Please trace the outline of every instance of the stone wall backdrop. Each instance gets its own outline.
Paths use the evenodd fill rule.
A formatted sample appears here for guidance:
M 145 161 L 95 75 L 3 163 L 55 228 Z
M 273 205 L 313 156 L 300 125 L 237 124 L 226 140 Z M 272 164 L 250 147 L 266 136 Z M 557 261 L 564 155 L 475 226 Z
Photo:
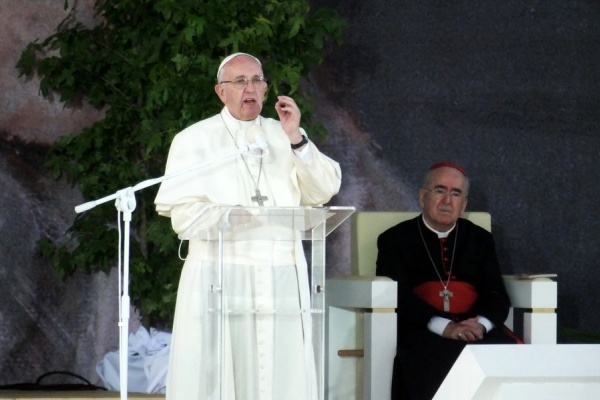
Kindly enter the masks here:
M 310 0 L 313 4 L 334 6 L 348 22 L 344 46 L 327 48 L 326 61 L 304 84 L 317 102 L 317 115 L 331 134 L 322 149 L 342 164 L 345 184 L 332 204 L 354 206 L 360 210 L 417 210 L 416 195 L 423 170 L 433 162 L 448 159 L 464 164 L 472 179 L 469 209 L 491 211 L 500 259 L 505 273 L 532 273 L 553 272 L 559 274 L 559 326 L 600 333 L 600 297 L 597 293 L 600 225 L 597 165 L 600 154 L 599 106 L 600 4 L 595 1 L 458 1 Z M 22 80 L 14 67 L 26 42 L 49 35 L 64 16 L 62 0 L 0 0 L 0 229 L 0 381 L 0 385 L 33 381 L 43 373 L 65 369 L 98 383 L 95 366 L 102 356 L 118 347 L 116 274 L 78 275 L 63 282 L 46 263 L 35 256 L 35 242 L 44 235 L 59 238 L 75 216 L 73 207 L 83 201 L 75 188 L 53 181 L 41 163 L 46 150 L 61 135 L 79 131 L 103 115 L 87 106 L 71 110 L 56 102 L 47 102 L 38 94 L 38 82 Z M 328 245 L 329 275 L 349 272 L 349 223 L 331 235 Z M 92 0 L 79 0 L 77 17 L 84 23 L 93 23 Z M 560 342 L 573 341 L 561 335 Z

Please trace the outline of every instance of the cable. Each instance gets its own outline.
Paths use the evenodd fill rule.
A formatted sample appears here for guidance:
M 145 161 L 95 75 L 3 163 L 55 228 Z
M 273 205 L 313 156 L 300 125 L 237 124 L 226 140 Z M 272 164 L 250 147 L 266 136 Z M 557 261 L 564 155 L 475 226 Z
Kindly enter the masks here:
M 0 386 L 0 390 L 22 390 L 37 391 L 35 390 L 44 391 L 67 391 L 90 390 L 106 390 L 106 388 L 94 385 L 86 379 L 79 375 L 66 371 L 53 371 L 44 374 L 37 378 L 36 383 L 24 383 L 12 384 Z M 76 378 L 86 383 L 83 383 L 46 384 L 42 384 L 43 379 L 52 375 L 67 375 Z

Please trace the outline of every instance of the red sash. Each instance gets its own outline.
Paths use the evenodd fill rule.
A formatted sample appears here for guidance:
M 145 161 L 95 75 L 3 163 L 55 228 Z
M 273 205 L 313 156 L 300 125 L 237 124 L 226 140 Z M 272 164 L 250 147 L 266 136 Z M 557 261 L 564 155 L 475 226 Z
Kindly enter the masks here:
M 477 293 L 474 287 L 469 283 L 458 281 L 449 281 L 447 289 L 453 294 L 449 298 L 449 311 L 444 311 L 444 299 L 441 293 L 443 287 L 439 281 L 429 281 L 421 284 L 412 289 L 415 295 L 426 302 L 426 303 L 440 311 L 447 312 L 453 314 L 463 314 L 470 311 L 477 298 Z

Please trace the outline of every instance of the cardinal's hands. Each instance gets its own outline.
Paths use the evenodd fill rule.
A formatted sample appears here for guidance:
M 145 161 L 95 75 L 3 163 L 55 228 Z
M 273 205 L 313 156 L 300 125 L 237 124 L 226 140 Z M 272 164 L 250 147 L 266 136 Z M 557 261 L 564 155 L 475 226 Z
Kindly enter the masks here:
M 482 324 L 477 321 L 477 318 L 472 318 L 458 322 L 450 322 L 446 327 L 441 337 L 457 340 L 471 342 L 483 339 L 486 332 L 486 328 Z

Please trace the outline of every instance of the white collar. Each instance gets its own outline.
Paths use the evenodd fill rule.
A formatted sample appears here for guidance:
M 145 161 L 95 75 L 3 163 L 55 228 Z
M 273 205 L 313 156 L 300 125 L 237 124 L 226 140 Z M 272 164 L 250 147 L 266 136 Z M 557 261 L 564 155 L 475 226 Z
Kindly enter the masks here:
M 437 234 L 437 235 L 439 239 L 448 237 L 449 235 L 455 227 L 456 225 L 456 223 L 448 230 L 444 232 L 441 232 L 436 230 L 429 225 L 427 223 L 423 215 L 421 213 L 421 218 L 424 224 L 428 229 Z
M 233 122 L 237 123 L 240 129 L 246 129 L 250 126 L 257 123 L 261 126 L 260 114 L 256 119 L 249 121 L 247 121 L 239 120 L 232 116 L 227 107 L 223 107 L 222 113 L 226 118 L 229 122 Z

